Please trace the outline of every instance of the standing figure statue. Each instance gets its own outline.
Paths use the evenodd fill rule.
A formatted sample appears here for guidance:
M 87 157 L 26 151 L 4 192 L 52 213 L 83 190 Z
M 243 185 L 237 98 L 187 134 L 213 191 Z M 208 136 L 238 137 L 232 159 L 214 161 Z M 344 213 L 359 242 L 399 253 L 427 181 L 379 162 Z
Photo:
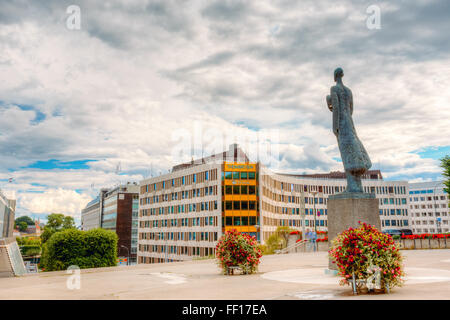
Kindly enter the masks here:
M 361 176 L 372 166 L 369 156 L 357 135 L 352 118 L 353 108 L 353 102 L 352 93 L 350 89 L 344 86 L 342 79 L 344 74 L 342 68 L 337 68 L 334 72 L 334 80 L 337 84 L 330 89 L 330 94 L 326 97 L 328 108 L 333 114 L 333 132 L 336 136 L 347 179 L 347 187 L 346 192 L 363 192 L 363 188 L 361 182 Z

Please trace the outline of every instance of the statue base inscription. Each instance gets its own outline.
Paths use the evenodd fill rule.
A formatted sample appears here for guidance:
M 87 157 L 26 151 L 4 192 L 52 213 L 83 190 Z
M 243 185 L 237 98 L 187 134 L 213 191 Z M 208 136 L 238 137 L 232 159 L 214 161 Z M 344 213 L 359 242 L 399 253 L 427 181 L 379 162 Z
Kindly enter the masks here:
M 375 198 L 375 194 L 356 192 L 345 192 L 340 194 L 330 195 L 328 199 L 328 229 L 329 247 L 331 247 L 331 242 L 337 235 L 350 227 L 357 228 L 360 226 L 358 222 L 359 221 L 372 225 L 376 228 L 381 231 L 381 221 L 379 215 L 379 200 Z M 333 264 L 330 258 L 329 263 L 329 269 L 333 270 L 337 270 L 336 264 Z

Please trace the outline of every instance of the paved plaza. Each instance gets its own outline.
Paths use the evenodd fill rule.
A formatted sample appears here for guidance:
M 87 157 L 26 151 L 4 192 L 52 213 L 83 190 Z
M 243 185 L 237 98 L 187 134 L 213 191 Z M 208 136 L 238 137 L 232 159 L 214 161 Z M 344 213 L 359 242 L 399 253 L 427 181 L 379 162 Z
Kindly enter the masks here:
M 271 299 L 446 299 L 450 299 L 450 249 L 440 250 L 408 250 L 402 251 L 405 258 L 406 283 L 403 287 L 394 289 L 390 294 L 375 294 L 352 296 L 350 286 L 341 287 L 338 283 L 340 278 L 325 274 L 324 270 L 327 266 L 327 252 L 274 255 L 263 257 L 257 274 L 225 276 L 221 274 L 214 260 L 202 260 L 187 262 L 92 269 L 81 270 L 80 280 L 80 289 L 68 289 L 67 281 L 71 275 L 65 272 L 53 272 L 34 274 L 13 278 L 0 278 L 0 299 L 162 299 L 166 300 L 175 299 L 254 299 L 258 300 Z

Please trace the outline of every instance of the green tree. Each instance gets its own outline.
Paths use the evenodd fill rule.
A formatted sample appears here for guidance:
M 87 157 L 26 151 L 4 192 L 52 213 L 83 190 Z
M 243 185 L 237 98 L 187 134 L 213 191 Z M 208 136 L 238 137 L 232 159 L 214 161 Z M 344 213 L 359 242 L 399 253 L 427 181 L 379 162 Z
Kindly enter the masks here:
M 449 157 L 448 155 L 441 159 L 441 166 L 444 170 L 442 174 L 446 179 L 444 182 L 445 187 L 444 190 L 448 193 L 446 194 L 450 194 L 450 155 Z
M 53 213 L 47 216 L 47 222 L 41 235 L 41 239 L 42 243 L 47 242 L 54 233 L 65 230 L 71 229 L 75 229 L 75 222 L 73 217 L 67 216 L 57 213 Z
M 28 225 L 33 225 L 35 224 L 34 220 L 27 216 L 22 216 L 15 219 L 14 228 L 19 227 L 19 230 L 22 231 L 22 232 L 26 230 Z
M 18 225 L 19 231 L 23 232 L 26 231 L 27 227 L 28 229 L 28 224 L 24 221 L 20 221 L 16 223 L 17 227 Z

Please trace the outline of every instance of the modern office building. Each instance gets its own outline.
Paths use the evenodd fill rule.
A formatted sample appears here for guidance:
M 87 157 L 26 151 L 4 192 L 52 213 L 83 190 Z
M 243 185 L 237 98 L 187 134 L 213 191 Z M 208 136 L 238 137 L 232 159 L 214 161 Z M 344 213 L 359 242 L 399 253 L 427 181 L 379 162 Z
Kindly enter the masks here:
M 102 189 L 97 198 L 88 203 L 86 207 L 82 210 L 81 220 L 82 224 L 82 230 L 88 230 L 100 227 L 107 230 L 111 230 L 117 233 L 118 237 L 118 257 L 130 257 L 130 262 L 136 262 L 136 258 L 138 238 L 138 221 L 139 199 L 139 186 L 135 183 L 128 183 L 109 189 Z
M 7 198 L 0 189 L 0 277 L 11 277 L 25 274 L 26 272 L 25 266 L 18 245 L 13 236 L 14 230 L 14 221 L 16 204 L 16 200 Z
M 243 151 L 234 143 L 227 152 L 175 166 L 170 173 L 140 181 L 140 193 L 138 263 L 151 263 L 189 260 L 195 257 L 212 255 L 217 241 L 226 230 L 234 229 L 254 236 L 263 243 L 280 226 L 287 226 L 304 231 L 308 229 L 327 230 L 327 199 L 329 195 L 344 191 L 346 185 L 345 174 L 337 172 L 317 175 L 292 175 L 275 173 L 258 162 L 251 162 Z M 408 183 L 400 181 L 384 181 L 380 171 L 368 171 L 363 181 L 364 191 L 375 193 L 380 202 L 380 215 L 383 229 L 403 229 L 410 228 L 410 220 L 408 212 Z
M 450 214 L 449 203 L 449 194 L 444 191 L 445 186 L 442 181 L 431 181 L 433 182 L 414 183 L 410 183 L 409 198 L 410 210 L 412 222 L 412 231 L 417 234 L 428 233 L 445 233 L 449 232 L 449 218 Z

